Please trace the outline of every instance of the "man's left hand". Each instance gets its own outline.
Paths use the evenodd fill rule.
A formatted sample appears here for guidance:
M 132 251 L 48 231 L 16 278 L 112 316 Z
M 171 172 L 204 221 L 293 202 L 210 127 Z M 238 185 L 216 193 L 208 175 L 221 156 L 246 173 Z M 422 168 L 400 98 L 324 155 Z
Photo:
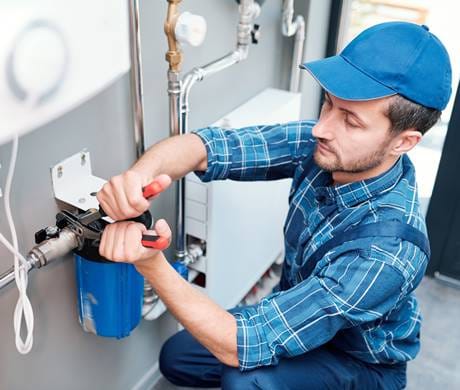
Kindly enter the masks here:
M 106 226 L 102 236 L 99 248 L 99 254 L 109 260 L 117 262 L 125 262 L 132 263 L 136 266 L 145 265 L 151 262 L 161 251 L 144 247 L 141 242 L 143 234 L 153 234 L 165 238 L 170 242 L 171 240 L 171 231 L 165 220 L 161 219 L 156 222 L 153 231 L 149 231 L 143 224 L 131 221 L 117 222 Z

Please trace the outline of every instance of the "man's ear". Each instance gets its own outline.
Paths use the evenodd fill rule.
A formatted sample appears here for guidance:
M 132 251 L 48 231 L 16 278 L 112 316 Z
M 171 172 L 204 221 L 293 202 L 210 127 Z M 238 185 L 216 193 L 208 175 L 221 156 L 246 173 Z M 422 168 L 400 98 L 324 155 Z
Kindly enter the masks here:
M 402 131 L 394 139 L 392 143 L 391 154 L 398 156 L 408 152 L 420 142 L 422 137 L 422 132 L 418 131 L 413 128 Z

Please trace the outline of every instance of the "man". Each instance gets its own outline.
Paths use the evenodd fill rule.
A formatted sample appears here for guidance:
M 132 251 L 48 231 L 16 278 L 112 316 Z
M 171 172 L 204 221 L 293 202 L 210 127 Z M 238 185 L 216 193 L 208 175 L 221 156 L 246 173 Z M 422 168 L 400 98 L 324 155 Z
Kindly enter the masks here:
M 237 308 L 227 312 L 189 285 L 170 266 L 161 252 L 144 248 L 139 244 L 144 227 L 132 222 L 119 222 L 105 229 L 99 252 L 108 259 L 133 262 L 139 272 L 149 280 L 170 311 L 186 328 L 166 342 L 160 356 L 160 368 L 165 377 L 176 385 L 241 389 L 401 389 L 406 385 L 406 362 L 414 358 L 419 350 L 420 313 L 413 292 L 423 277 L 429 255 L 425 223 L 418 204 L 414 167 L 406 154 L 436 122 L 449 99 L 451 91 L 451 69 L 448 55 L 440 41 L 423 26 L 402 22 L 375 25 L 361 33 L 339 55 L 303 65 L 326 90 L 319 120 L 231 130 L 205 128 L 190 134 L 165 140 L 155 145 L 128 171 L 111 179 L 97 195 L 101 205 L 112 218 L 121 220 L 138 215 L 150 206 L 142 196 L 141 187 L 154 179 L 163 189 L 172 181 L 194 170 L 205 181 L 224 179 L 251 180 L 293 178 L 289 210 L 285 226 L 285 261 L 279 289 L 255 306 Z M 154 226 L 157 234 L 170 238 L 171 233 L 165 221 L 161 220 Z

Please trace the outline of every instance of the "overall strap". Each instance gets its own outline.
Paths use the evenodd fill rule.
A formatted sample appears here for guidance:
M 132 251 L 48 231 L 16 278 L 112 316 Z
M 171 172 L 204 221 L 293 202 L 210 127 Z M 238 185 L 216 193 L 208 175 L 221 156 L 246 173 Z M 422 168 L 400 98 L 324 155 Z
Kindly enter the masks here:
M 428 239 L 421 231 L 405 223 L 397 221 L 383 221 L 374 223 L 356 226 L 345 232 L 340 232 L 320 246 L 308 259 L 306 263 L 306 267 L 300 271 L 303 277 L 308 277 L 316 266 L 319 260 L 323 258 L 326 253 L 344 243 L 353 241 L 360 238 L 378 237 L 397 237 L 410 242 L 419 247 L 430 259 L 430 248 Z

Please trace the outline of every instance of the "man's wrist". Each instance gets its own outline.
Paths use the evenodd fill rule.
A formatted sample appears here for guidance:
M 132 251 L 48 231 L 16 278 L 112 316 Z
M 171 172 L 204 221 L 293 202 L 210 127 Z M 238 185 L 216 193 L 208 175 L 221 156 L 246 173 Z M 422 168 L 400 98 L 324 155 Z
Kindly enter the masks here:
M 160 262 L 165 261 L 167 260 L 162 252 L 158 252 L 158 253 L 151 257 L 144 259 L 138 260 L 133 263 L 137 271 L 142 275 L 147 278 L 148 275 L 153 271 L 158 268 Z
M 150 169 L 146 169 L 141 165 L 134 165 L 128 170 L 135 173 L 142 177 L 146 182 L 147 184 L 152 182 L 155 177 L 159 175 L 159 173 L 156 173 L 156 170 Z

